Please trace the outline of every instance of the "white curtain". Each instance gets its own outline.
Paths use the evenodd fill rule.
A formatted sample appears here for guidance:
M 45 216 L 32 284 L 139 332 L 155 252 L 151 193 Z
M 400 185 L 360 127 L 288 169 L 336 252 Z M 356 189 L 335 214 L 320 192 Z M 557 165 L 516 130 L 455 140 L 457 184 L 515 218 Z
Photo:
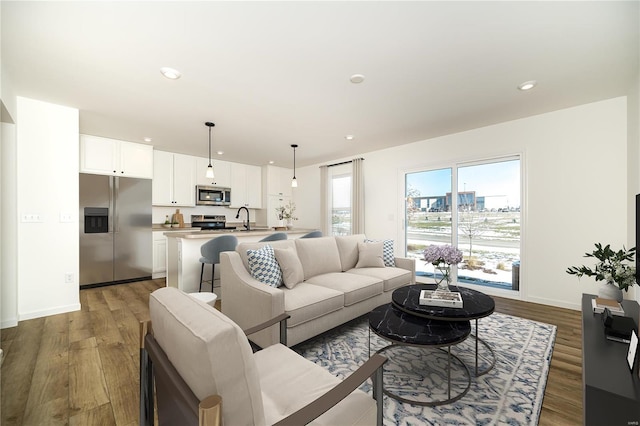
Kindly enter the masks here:
M 352 203 L 351 208 L 352 230 L 352 234 L 360 234 L 365 233 L 364 202 L 364 189 L 363 166 L 363 158 L 356 158 L 352 160 Z
M 321 230 L 323 235 L 326 236 L 332 235 L 330 233 L 330 225 L 328 206 L 328 166 L 324 165 L 325 166 L 320 166 L 320 171 L 321 175 L 320 178 L 321 186 L 320 191 L 321 199 L 320 210 Z

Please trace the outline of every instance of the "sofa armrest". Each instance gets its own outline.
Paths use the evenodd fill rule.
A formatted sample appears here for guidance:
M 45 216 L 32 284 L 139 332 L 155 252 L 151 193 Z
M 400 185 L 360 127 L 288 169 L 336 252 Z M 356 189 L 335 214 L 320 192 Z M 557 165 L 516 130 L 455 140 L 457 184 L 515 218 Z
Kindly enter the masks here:
M 395 257 L 394 259 L 396 267 L 397 267 L 411 271 L 411 280 L 410 284 L 415 284 L 415 270 L 416 272 L 415 263 L 415 258 Z
M 284 313 L 284 292 L 280 289 L 271 287 L 254 279 L 246 269 L 238 253 L 230 251 L 220 253 L 221 308 L 223 313 L 240 326 L 243 330 L 264 322 Z M 251 335 L 251 340 L 261 347 L 267 347 L 280 341 L 280 327 L 276 324 L 267 329 Z

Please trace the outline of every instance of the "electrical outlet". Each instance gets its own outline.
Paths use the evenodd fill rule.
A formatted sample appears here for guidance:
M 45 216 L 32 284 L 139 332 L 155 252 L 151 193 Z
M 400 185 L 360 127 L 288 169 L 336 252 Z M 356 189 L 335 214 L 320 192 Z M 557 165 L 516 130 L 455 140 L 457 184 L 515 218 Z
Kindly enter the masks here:
M 60 222 L 63 223 L 68 223 L 73 222 L 73 215 L 72 213 L 62 212 L 60 214 Z
M 74 283 L 74 274 L 69 272 L 67 273 L 65 273 L 64 276 L 65 283 Z

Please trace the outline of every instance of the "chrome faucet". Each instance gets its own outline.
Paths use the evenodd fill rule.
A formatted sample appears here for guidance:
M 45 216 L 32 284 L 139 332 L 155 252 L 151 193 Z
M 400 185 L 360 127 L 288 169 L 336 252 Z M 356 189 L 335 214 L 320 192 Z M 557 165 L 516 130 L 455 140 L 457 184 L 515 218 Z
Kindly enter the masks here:
M 238 209 L 237 213 L 235 218 L 238 219 L 240 215 L 240 211 L 243 209 L 246 211 L 246 215 L 247 216 L 246 225 L 244 221 L 243 222 L 243 226 L 247 229 L 245 230 L 250 231 L 249 211 L 248 208 L 243 206 Z

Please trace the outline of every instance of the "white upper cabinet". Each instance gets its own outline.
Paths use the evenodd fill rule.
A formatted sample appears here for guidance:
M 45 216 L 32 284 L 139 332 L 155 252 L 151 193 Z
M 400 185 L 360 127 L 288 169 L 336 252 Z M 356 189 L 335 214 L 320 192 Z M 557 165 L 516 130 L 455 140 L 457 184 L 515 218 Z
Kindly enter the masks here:
M 152 204 L 158 206 L 195 206 L 195 183 L 196 157 L 186 155 L 160 151 L 153 151 L 153 174 L 152 197 Z
M 80 135 L 80 172 L 85 173 L 151 179 L 153 175 L 153 146 L 88 135 Z
M 293 175 L 292 169 L 290 169 L 269 165 L 263 167 L 263 177 L 266 190 L 264 195 L 273 195 L 289 197 L 292 195 L 291 182 Z
M 244 207 L 258 209 L 262 208 L 262 172 L 261 167 L 237 163 L 231 163 L 231 208 L 235 208 Z
M 200 157 L 196 157 L 196 179 L 197 185 L 206 185 L 229 188 L 231 187 L 231 163 L 226 161 L 216 160 L 211 159 L 214 170 L 214 178 L 212 179 L 206 178 L 206 172 L 209 162 L 208 158 Z

